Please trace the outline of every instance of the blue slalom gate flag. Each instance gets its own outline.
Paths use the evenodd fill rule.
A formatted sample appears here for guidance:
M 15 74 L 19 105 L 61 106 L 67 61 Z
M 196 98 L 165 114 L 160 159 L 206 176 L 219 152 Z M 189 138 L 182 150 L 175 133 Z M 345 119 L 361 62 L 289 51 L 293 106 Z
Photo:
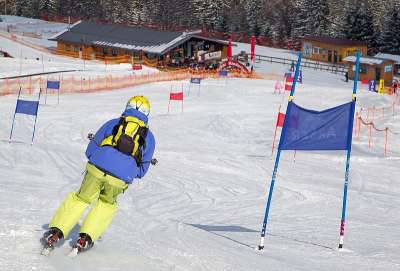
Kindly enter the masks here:
M 16 109 L 15 113 L 17 113 L 35 116 L 37 115 L 39 105 L 39 101 L 32 101 L 22 100 L 18 99 L 17 102 Z
M 33 143 L 34 137 L 36 129 L 36 125 L 38 112 L 40 98 L 41 94 L 41 89 L 39 92 L 38 99 L 35 101 L 24 100 L 20 99 L 21 93 L 21 88 L 20 88 L 17 99 L 17 101 L 14 115 L 11 129 L 10 134 L 9 141 L 11 142 L 12 137 L 13 133 L 16 115 L 17 114 L 21 114 L 30 115 L 35 117 L 32 136 L 32 145 Z
M 59 104 L 60 87 L 60 81 L 52 81 L 48 80 L 46 85 L 45 100 L 45 104 L 47 104 L 47 99 L 48 89 L 52 89 L 57 91 L 57 104 Z
M 53 89 L 57 90 L 60 89 L 60 82 L 58 81 L 47 81 L 47 89 Z
M 228 71 L 224 70 L 220 70 L 222 71 L 219 71 L 219 76 L 222 77 L 227 77 L 228 75 Z
M 281 135 L 281 140 L 278 149 L 283 150 L 348 150 L 352 144 L 349 132 L 349 124 L 354 116 L 352 114 L 351 108 L 354 101 L 348 103 L 322 111 L 309 110 L 301 107 L 292 102 L 291 109 L 287 115 L 286 114 L 284 125 L 287 126 L 284 134 Z
M 201 84 L 201 78 L 191 78 L 190 81 L 190 83 L 195 84 Z

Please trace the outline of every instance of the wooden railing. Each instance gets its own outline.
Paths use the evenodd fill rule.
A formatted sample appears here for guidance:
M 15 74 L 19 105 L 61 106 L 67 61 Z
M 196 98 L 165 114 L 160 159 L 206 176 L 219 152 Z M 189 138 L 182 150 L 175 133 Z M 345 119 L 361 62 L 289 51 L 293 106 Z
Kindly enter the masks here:
M 336 74 L 340 73 L 343 74 L 347 72 L 348 72 L 348 65 L 334 64 L 317 61 L 310 60 L 306 59 L 303 59 L 301 63 L 301 67 L 304 68 L 308 68 L 318 70 L 331 72 Z M 292 63 L 297 64 L 297 60 L 276 57 L 263 55 L 255 55 L 255 63 L 265 62 L 282 64 L 287 65 L 292 65 Z

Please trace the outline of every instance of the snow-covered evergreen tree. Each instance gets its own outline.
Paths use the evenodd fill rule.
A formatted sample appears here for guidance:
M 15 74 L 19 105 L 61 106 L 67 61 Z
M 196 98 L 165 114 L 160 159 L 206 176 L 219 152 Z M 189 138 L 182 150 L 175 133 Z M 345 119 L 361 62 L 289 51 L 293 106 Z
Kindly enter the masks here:
M 385 19 L 383 23 L 382 31 L 380 36 L 378 40 L 380 50 L 383 52 L 395 54 L 400 54 L 400 34 L 399 36 L 400 30 L 400 3 L 396 2 L 388 10 L 384 17 Z
M 34 9 L 35 5 L 37 2 L 34 0 L 16 0 L 16 15 L 20 16 L 33 17 L 34 17 L 36 13 Z
M 347 5 L 345 16 L 343 31 L 343 36 L 349 39 L 353 40 L 364 41 L 368 43 L 369 52 L 373 52 L 377 47 L 376 40 L 376 35 L 374 30 L 373 15 L 372 11 L 367 1 L 355 0 L 350 0 Z
M 255 0 L 251 1 L 246 1 L 245 4 L 246 17 L 249 28 L 248 30 L 249 34 L 254 34 L 257 36 L 261 34 L 262 24 L 262 13 L 261 15 L 262 9 L 262 1 L 260 0 Z
M 59 0 L 39 0 L 39 14 L 45 14 L 52 15 L 56 15 L 58 10 Z
M 294 26 L 293 31 L 293 36 L 297 38 L 303 37 L 307 35 L 321 36 L 328 35 L 330 22 L 329 21 L 329 6 L 327 0 L 297 0 L 296 5 L 296 10 Z
M 222 11 L 229 6 L 228 1 L 224 0 L 192 0 L 193 14 L 197 21 L 197 22 L 193 23 L 199 27 L 205 27 L 209 29 L 214 29 L 219 30 L 222 26 L 222 20 L 224 12 Z

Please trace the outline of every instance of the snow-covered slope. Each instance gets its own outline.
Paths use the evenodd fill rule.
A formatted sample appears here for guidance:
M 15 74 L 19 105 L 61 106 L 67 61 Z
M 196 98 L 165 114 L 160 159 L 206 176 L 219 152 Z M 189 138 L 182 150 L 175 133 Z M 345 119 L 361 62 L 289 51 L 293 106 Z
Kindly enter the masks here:
M 382 144 L 377 143 L 371 152 L 364 137 L 353 145 L 345 245 L 348 252 L 336 252 L 344 174 L 344 152 L 297 153 L 295 163 L 292 152 L 284 152 L 277 180 L 264 253 L 254 251 L 259 239 L 259 234 L 273 163 L 270 154 L 276 111 L 283 99 L 282 95 L 273 94 L 273 81 L 233 79 L 231 80 L 205 80 L 199 96 L 192 90 L 185 100 L 185 113 L 179 113 L 180 105 L 174 103 L 171 114 L 167 114 L 168 95 L 171 83 L 152 84 L 131 89 L 93 94 L 71 94 L 62 96 L 60 105 L 40 106 L 36 139 L 32 147 L 29 143 L 32 119 L 17 117 L 14 143 L 9 144 L 8 139 L 16 96 L 0 97 L 1 130 L 0 135 L 1 158 L 0 163 L 0 212 L 2 219 L 0 230 L 0 265 L 2 270 L 259 270 L 396 270 L 400 268 L 399 223 L 399 139 L 391 139 L 390 157 L 383 158 Z M 38 240 L 59 203 L 70 190 L 78 189 L 85 164 L 86 133 L 95 131 L 105 120 L 118 116 L 128 98 L 135 94 L 145 94 L 152 102 L 151 127 L 157 138 L 156 156 L 160 161 L 143 180 L 135 183 L 119 198 L 120 208 L 111 227 L 91 251 L 74 260 L 64 256 L 68 251 L 70 238 L 49 259 L 39 255 L 40 246 Z M 348 101 L 351 96 L 351 85 L 340 82 L 341 77 L 324 80 L 324 74 L 306 73 L 304 85 L 299 87 L 295 100 L 302 105 L 318 109 L 326 108 Z M 390 102 L 389 98 L 362 91 L 357 105 L 385 104 Z M 386 120 L 395 128 L 400 129 L 397 115 Z M 373 139 L 382 142 L 382 136 Z
M 188 96 L 188 82 L 175 82 L 151 84 L 128 89 L 86 94 L 64 94 L 58 106 L 55 97 L 48 97 L 47 104 L 40 106 L 34 145 L 30 144 L 33 117 L 17 116 L 13 142 L 8 142 L 16 99 L 14 95 L 0 97 L 0 270 L 16 271 L 23 270 L 57 271 L 85 270 L 186 270 L 190 271 L 227 270 L 243 271 L 254 270 L 400 270 L 400 264 L 400 213 L 399 209 L 400 199 L 399 138 L 390 134 L 388 157 L 383 156 L 384 133 L 373 133 L 373 148 L 368 149 L 368 131 L 363 127 L 360 139 L 353 142 L 344 251 L 337 251 L 345 166 L 345 152 L 297 152 L 294 160 L 294 152 L 283 152 L 277 178 L 268 227 L 265 250 L 261 253 L 254 250 L 257 245 L 274 162 L 271 152 L 272 140 L 278 107 L 285 109 L 287 95 L 273 94 L 274 81 L 242 79 L 215 80 L 210 79 L 202 82 L 200 94 L 193 85 Z M 79 188 L 86 161 L 84 153 L 88 141 L 86 137 L 88 132 L 93 132 L 108 119 L 119 116 L 128 98 L 136 94 L 145 94 L 153 104 L 149 124 L 156 137 L 156 156 L 159 162 L 143 179 L 131 185 L 119 200 L 120 207 L 112 225 L 92 250 L 72 260 L 65 256 L 79 229 L 75 228 L 72 235 L 49 257 L 41 257 L 39 240 L 56 208 L 68 193 Z M 295 102 L 307 108 L 324 109 L 344 103 L 351 99 L 352 83 L 344 83 L 341 76 L 305 69 L 304 84 L 297 87 Z M 360 90 L 356 107 L 389 107 L 392 103 L 392 97 Z M 167 115 L 168 97 L 171 85 L 179 89 L 183 83 L 185 91 L 184 113 L 180 113 L 180 103 L 172 103 L 171 113 Z M 378 128 L 387 126 L 400 133 L 399 107 L 397 103 L 395 114 L 374 118 Z M 255 70 L 282 74 L 288 67 L 260 63 Z M 17 63 L 1 61 L 0 68 L 4 72 L 20 69 Z M 27 65 L 22 65 L 24 73 L 35 71 Z M 64 62 L 53 67 L 64 68 Z

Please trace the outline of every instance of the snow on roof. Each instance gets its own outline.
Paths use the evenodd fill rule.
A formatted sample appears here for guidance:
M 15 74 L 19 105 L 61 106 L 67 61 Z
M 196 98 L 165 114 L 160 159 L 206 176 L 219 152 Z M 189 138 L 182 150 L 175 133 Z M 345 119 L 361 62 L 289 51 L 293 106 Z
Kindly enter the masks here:
M 70 28 L 71 28 L 79 24 L 80 22 L 81 24 L 81 20 L 78 21 L 72 25 L 63 30 L 48 38 L 50 40 L 55 39 L 59 36 L 70 30 Z
M 396 55 L 383 53 L 378 53 L 378 54 L 374 56 L 382 59 L 392 60 L 396 62 L 396 64 L 400 64 L 400 55 Z
M 87 21 L 83 21 L 75 24 L 66 31 L 60 33 L 49 40 L 60 41 L 82 44 L 113 47 L 131 50 L 140 50 L 152 53 L 161 54 L 193 37 L 209 40 L 222 44 L 228 44 L 225 42 L 214 39 L 201 37 L 197 35 L 200 31 L 184 32 L 178 32 L 164 31 L 138 26 L 126 26 L 115 24 L 101 24 Z
M 107 41 L 102 41 L 98 40 L 92 41 L 92 44 L 103 46 L 113 47 L 131 50 L 140 50 L 145 51 L 151 53 L 159 54 L 163 52 L 167 49 L 187 39 L 187 37 L 186 33 L 183 33 L 183 34 L 179 36 L 171 41 L 167 43 L 163 43 L 156 45 L 135 45 L 116 42 L 116 43 L 111 42 Z
M 374 57 L 360 57 L 360 63 L 364 64 L 373 65 L 379 65 L 381 64 L 386 60 L 378 58 Z M 352 62 L 355 63 L 356 61 L 356 57 L 354 56 L 349 56 L 343 59 L 343 60 L 348 62 Z

